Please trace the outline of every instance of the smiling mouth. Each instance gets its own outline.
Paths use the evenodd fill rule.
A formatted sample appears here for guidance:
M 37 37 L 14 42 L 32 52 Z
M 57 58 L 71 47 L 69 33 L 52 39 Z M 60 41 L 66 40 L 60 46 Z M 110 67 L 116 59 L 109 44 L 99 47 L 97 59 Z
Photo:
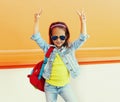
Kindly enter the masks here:
M 57 45 L 61 45 L 63 43 L 56 43 Z

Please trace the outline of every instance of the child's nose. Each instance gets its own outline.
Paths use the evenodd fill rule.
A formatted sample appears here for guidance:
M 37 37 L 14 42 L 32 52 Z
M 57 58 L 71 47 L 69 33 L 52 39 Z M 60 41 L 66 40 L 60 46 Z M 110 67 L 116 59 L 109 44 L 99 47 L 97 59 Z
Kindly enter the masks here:
M 57 41 L 61 41 L 59 37 L 58 37 Z

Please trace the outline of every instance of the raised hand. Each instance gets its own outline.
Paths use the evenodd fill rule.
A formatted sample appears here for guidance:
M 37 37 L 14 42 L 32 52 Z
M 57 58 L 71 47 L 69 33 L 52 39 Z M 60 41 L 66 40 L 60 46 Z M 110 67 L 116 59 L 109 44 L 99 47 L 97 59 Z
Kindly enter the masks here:
M 87 34 L 86 23 L 86 16 L 84 12 L 84 11 L 83 9 L 80 13 L 77 9 L 76 12 L 78 15 L 80 19 L 81 23 L 79 24 L 81 24 L 80 28 L 81 26 L 80 31 L 82 34 Z
M 82 23 L 85 23 L 86 21 L 86 16 L 84 11 L 83 9 L 80 13 L 77 9 L 76 12 L 78 15 Z
M 39 32 L 39 20 L 40 16 L 42 13 L 42 9 L 40 9 L 40 11 L 34 14 L 35 21 L 34 22 L 34 32 L 33 33 L 35 34 Z
M 39 20 L 40 16 L 42 13 L 42 9 L 40 9 L 40 11 L 34 14 L 35 21 Z

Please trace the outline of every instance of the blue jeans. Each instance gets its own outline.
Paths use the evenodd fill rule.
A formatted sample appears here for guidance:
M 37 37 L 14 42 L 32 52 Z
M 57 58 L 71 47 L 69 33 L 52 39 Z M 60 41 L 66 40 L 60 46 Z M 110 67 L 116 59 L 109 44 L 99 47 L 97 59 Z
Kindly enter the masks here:
M 63 98 L 65 102 L 78 102 L 75 97 L 75 95 L 74 95 L 72 90 L 70 84 L 64 85 L 66 86 L 59 87 L 51 85 L 47 83 L 45 83 L 45 90 L 46 98 L 46 102 L 57 102 L 57 96 L 59 95 Z

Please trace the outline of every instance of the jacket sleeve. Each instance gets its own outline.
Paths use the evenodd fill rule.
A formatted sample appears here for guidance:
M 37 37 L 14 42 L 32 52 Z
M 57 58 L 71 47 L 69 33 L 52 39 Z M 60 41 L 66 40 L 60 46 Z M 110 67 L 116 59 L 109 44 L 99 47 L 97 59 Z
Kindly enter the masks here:
M 89 36 L 88 34 L 80 34 L 80 37 L 71 44 L 71 48 L 74 50 L 75 50 L 81 47 L 86 41 Z
M 33 34 L 31 38 L 33 40 L 38 44 L 41 49 L 45 52 L 47 51 L 49 46 L 46 42 L 44 39 L 43 41 L 43 39 L 40 34 L 41 33 L 35 33 L 37 34 Z

